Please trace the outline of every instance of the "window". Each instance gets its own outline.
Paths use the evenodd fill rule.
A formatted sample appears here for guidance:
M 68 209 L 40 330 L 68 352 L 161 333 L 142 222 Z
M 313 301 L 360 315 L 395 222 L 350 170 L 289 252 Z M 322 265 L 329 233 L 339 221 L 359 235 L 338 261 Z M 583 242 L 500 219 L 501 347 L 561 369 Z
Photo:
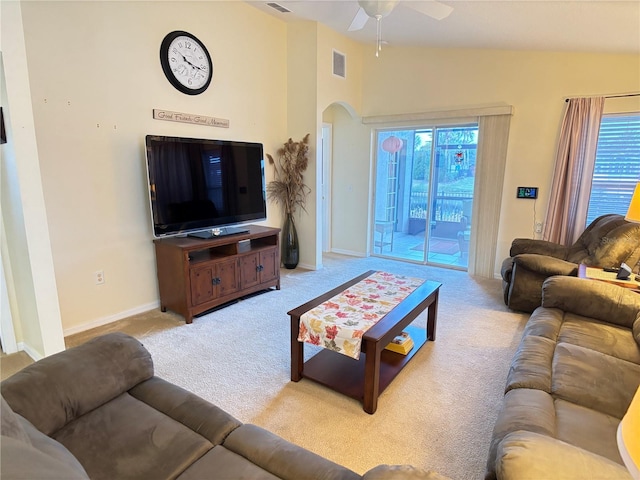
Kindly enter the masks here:
M 635 186 L 640 180 L 640 113 L 626 114 L 605 115 L 602 119 L 599 135 L 586 223 L 588 226 L 595 218 L 608 213 L 626 214 Z

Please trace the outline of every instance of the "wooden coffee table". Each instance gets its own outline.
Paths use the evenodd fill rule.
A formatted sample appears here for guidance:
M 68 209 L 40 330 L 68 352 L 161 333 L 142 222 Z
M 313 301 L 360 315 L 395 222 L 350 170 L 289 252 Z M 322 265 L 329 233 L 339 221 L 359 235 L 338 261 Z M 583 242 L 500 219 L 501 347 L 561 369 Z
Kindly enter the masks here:
M 288 312 L 291 322 L 291 380 L 297 382 L 304 378 L 308 378 L 334 390 L 361 401 L 366 412 L 372 414 L 376 411 L 378 397 L 416 353 L 429 340 L 434 341 L 436 337 L 437 310 L 440 282 L 426 281 L 405 298 L 363 335 L 360 359 L 357 360 L 331 350 L 323 349 L 305 362 L 304 357 L 304 342 L 298 342 L 300 318 L 304 313 L 316 307 L 376 272 L 371 270 Z M 406 356 L 384 349 L 402 331 L 408 331 L 414 342 L 414 347 Z M 426 329 L 410 325 L 424 309 L 428 309 L 428 317 Z

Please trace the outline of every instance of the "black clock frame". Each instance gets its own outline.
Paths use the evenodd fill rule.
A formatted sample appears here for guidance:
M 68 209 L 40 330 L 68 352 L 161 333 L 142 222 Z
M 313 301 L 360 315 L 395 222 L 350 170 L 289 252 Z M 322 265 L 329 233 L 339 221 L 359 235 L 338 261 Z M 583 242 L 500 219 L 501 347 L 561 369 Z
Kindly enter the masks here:
M 213 77 L 213 64 L 209 53 L 204 43 L 192 34 L 184 31 L 173 31 L 166 35 L 161 44 L 160 49 L 160 60 L 163 71 L 168 81 L 178 90 L 183 93 L 190 95 L 197 95 L 203 93 L 209 86 Z M 200 45 L 206 55 L 209 66 L 209 76 L 205 84 L 201 87 L 197 89 L 191 89 L 179 82 L 173 73 L 169 64 L 168 51 L 172 41 L 179 36 L 186 36 L 192 39 Z

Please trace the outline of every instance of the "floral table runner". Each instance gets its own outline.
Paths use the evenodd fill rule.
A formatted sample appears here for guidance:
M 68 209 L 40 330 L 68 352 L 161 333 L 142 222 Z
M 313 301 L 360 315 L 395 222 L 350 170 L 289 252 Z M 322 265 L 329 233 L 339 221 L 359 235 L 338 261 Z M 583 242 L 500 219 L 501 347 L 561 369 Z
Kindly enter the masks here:
M 301 316 L 298 340 L 327 348 L 359 360 L 363 334 L 381 319 L 399 303 L 422 284 L 425 280 L 378 271 Z

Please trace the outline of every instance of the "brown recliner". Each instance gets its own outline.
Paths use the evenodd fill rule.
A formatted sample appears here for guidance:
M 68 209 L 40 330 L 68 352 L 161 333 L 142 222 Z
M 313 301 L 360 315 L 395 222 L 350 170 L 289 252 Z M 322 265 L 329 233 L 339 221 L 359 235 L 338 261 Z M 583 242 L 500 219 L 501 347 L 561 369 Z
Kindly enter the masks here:
M 622 261 L 633 268 L 640 259 L 640 224 L 626 221 L 622 215 L 608 214 L 597 218 L 590 224 L 573 245 L 565 246 L 542 240 L 520 238 L 513 240 L 510 252 L 510 256 L 503 261 L 501 273 L 503 279 L 504 299 L 505 303 L 510 309 L 531 312 L 541 305 L 541 292 L 542 284 L 546 278 L 555 275 L 577 276 L 579 264 L 583 263 L 589 266 L 608 267 L 619 267 Z

